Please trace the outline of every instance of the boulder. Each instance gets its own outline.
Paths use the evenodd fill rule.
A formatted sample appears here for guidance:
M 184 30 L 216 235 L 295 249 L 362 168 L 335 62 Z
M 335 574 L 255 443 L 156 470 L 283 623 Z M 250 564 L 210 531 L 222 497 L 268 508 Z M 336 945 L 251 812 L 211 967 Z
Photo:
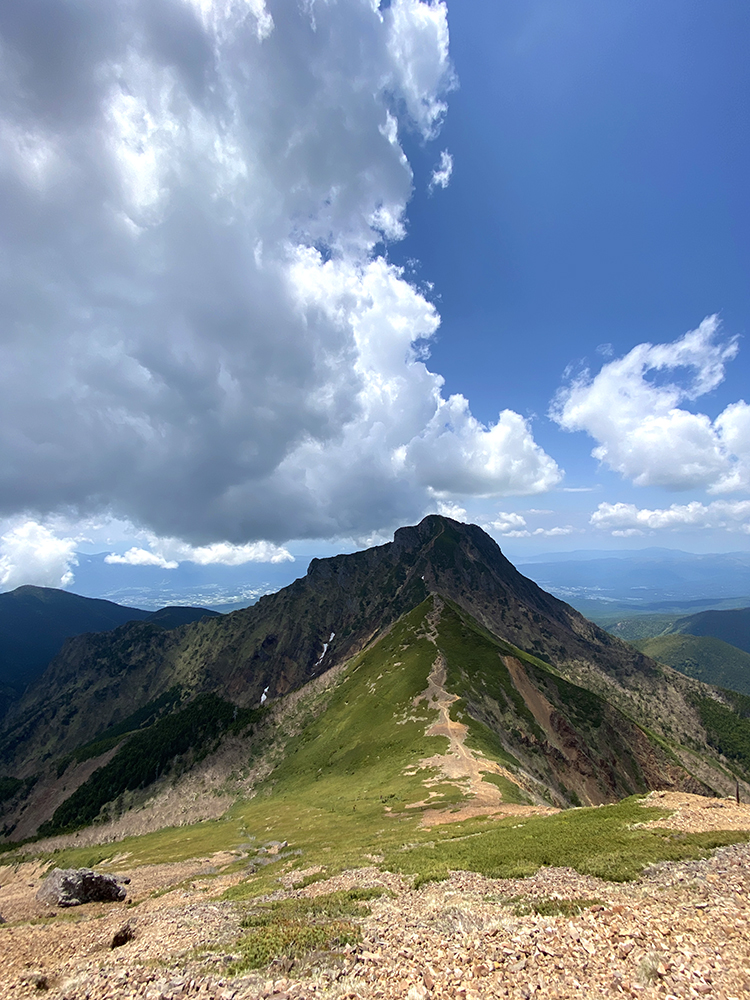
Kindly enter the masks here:
M 129 921 L 124 924 L 115 932 L 110 945 L 111 949 L 123 946 L 135 938 L 135 932 L 132 924 Z
M 128 891 L 122 886 L 129 883 L 129 879 L 95 872 L 89 869 L 62 869 L 56 868 L 47 876 L 37 894 L 37 899 L 48 904 L 63 907 L 75 906 L 90 902 L 106 902 L 121 901 L 125 899 Z

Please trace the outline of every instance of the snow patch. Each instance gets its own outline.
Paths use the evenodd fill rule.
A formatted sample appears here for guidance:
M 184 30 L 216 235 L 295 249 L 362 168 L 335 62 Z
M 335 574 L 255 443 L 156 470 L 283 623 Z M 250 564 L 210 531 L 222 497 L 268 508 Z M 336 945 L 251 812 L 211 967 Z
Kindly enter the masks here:
M 321 663 L 325 656 L 329 647 L 335 636 L 335 632 L 331 632 L 328 642 L 323 642 L 323 650 L 320 657 L 316 662 L 316 667 Z

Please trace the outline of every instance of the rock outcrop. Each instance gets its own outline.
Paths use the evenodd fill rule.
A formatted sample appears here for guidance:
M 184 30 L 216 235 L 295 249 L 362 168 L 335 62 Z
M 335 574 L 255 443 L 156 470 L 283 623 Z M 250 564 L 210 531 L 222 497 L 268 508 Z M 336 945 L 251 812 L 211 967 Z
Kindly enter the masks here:
M 129 879 L 116 877 L 111 875 L 97 873 L 89 869 L 63 869 L 55 868 L 45 880 L 37 894 L 39 900 L 53 906 L 65 908 L 92 902 L 113 902 L 125 900 L 127 893 L 124 884 L 129 884 Z

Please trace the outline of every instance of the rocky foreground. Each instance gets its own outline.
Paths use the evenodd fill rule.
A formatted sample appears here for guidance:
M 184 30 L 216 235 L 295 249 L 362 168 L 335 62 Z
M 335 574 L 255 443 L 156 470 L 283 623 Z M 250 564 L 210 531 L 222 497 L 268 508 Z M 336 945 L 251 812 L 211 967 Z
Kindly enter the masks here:
M 391 893 L 370 902 L 371 914 L 361 919 L 362 941 L 337 955 L 317 954 L 299 963 L 277 962 L 264 971 L 231 976 L 247 904 L 216 899 L 241 876 L 220 871 L 237 859 L 229 854 L 170 865 L 147 866 L 119 873 L 131 878 L 128 900 L 55 911 L 36 898 L 45 870 L 32 863 L 0 869 L 0 910 L 7 922 L 0 929 L 0 997 L 45 996 L 75 1000 L 142 997 L 148 1000 L 286 998 L 383 998 L 550 998 L 636 996 L 646 998 L 750 998 L 750 844 L 723 847 L 707 860 L 657 865 L 632 884 L 612 884 L 565 869 L 544 869 L 528 880 L 495 880 L 459 871 L 447 881 L 413 889 L 407 880 L 370 866 L 298 889 L 286 878 L 273 898 L 319 895 L 343 888 L 381 886 Z M 659 803 L 679 808 L 666 824 L 678 829 L 747 827 L 750 808 L 687 796 L 665 802 L 663 794 Z M 565 900 L 584 905 L 580 913 L 542 915 L 533 910 L 565 909 Z

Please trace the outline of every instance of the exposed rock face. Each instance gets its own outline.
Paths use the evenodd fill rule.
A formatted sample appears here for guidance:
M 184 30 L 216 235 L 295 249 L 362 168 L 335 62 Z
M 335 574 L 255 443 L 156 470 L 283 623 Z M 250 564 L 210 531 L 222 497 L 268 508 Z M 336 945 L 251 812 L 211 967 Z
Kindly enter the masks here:
M 55 868 L 42 885 L 37 894 L 39 900 L 58 907 L 69 907 L 91 902 L 113 902 L 125 900 L 127 893 L 122 883 L 128 884 L 130 880 L 109 875 L 97 873 L 89 869 L 64 869 Z

